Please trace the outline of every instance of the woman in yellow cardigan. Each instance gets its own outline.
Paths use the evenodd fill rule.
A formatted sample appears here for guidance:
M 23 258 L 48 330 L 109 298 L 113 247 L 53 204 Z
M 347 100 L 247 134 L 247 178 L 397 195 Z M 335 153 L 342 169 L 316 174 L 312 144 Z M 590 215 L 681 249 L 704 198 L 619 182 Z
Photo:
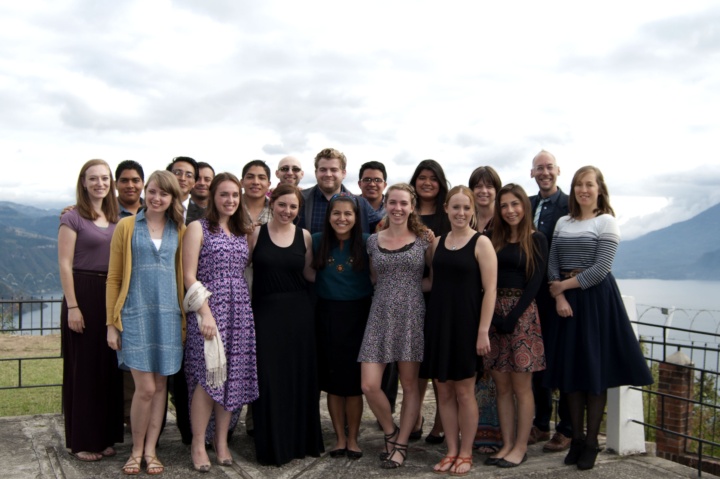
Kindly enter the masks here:
M 180 369 L 182 358 L 182 344 L 185 320 L 182 312 L 183 290 L 181 253 L 182 249 L 182 236 L 185 230 L 179 185 L 174 175 L 166 171 L 156 171 L 149 177 L 145 190 L 145 208 L 133 217 L 125 218 L 119 222 L 112 239 L 106 293 L 107 315 L 107 340 L 110 347 L 117 351 L 118 365 L 131 371 L 135 384 L 135 390 L 131 407 L 131 418 L 133 445 L 130 457 L 122 469 L 124 473 L 130 475 L 139 474 L 142 460 L 146 461 L 148 474 L 161 474 L 165 468 L 156 456 L 155 448 L 160 433 L 167 395 L 167 377 Z

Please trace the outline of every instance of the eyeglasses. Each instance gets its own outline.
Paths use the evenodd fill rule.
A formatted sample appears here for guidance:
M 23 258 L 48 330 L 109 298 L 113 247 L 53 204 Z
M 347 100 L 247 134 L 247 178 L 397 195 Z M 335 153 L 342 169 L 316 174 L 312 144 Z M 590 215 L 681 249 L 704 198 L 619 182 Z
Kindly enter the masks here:
M 297 173 L 301 172 L 302 170 L 301 168 L 297 166 L 293 166 L 292 168 L 289 166 L 283 166 L 278 169 L 282 172 L 285 173 L 286 173 L 292 170 L 292 172 Z
M 366 177 L 361 179 L 361 182 L 368 184 L 373 183 L 379 184 L 384 182 L 384 179 L 382 178 L 374 178 Z
M 195 178 L 195 177 L 194 173 L 187 171 L 188 172 L 178 169 L 174 170 L 172 170 L 172 173 L 177 177 L 183 177 L 183 176 L 187 179 L 191 179 Z

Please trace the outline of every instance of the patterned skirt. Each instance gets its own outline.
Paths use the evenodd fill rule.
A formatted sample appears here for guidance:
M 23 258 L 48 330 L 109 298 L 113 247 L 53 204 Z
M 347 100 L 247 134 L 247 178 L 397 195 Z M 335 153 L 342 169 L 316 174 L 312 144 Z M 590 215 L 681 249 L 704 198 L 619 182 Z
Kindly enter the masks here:
M 543 341 L 539 318 L 534 299 L 530 306 L 526 309 L 518 320 L 513 333 L 509 334 L 502 334 L 497 332 L 494 326 L 490 327 L 489 335 L 490 343 L 490 352 L 485 358 L 485 367 L 500 372 L 530 372 L 541 371 L 546 368 L 546 364 Z M 513 308 L 520 297 L 513 295 L 498 296 L 495 307 L 495 312 L 505 317 Z

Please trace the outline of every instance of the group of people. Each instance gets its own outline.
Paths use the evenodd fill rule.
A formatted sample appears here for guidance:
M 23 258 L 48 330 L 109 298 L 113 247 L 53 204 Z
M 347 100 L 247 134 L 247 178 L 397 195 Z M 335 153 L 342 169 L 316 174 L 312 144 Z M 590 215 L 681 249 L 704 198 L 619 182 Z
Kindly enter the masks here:
M 364 395 L 384 435 L 380 467 L 400 468 L 407 458 L 409 441 L 421 438 L 424 421 L 420 408 L 430 378 L 436 393 L 437 413 L 426 442 L 447 444 L 447 454 L 434 468 L 435 472 L 466 476 L 473 466 L 473 446 L 491 446 L 485 465 L 508 468 L 524 463 L 529 442 L 548 439 L 553 389 L 560 389 L 560 422 L 547 450 L 569 450 L 564 462 L 584 470 L 594 467 L 607 388 L 623 385 L 648 385 L 652 380 L 610 270 L 620 236 L 601 171 L 589 165 L 575 172 L 569 197 L 556 186 L 560 170 L 553 155 L 543 150 L 534 158 L 531 174 L 541 190 L 531 199 L 517 183 L 502 185 L 497 171 L 486 165 L 473 170 L 468 185 L 449 188 L 442 166 L 433 160 L 422 160 L 409 182 L 388 186 L 385 166 L 376 160 L 361 165 L 358 196 L 344 188 L 348 160 L 342 152 L 328 147 L 314 157 L 316 186 L 300 190 L 303 168 L 295 157 L 282 158 L 275 175 L 280 182 L 271 190 L 271 169 L 258 159 L 243 166 L 241 179 L 188 157 L 175 157 L 165 171 L 154 171 L 145 183 L 142 167 L 134 161 L 121 162 L 113 177 L 108 163 L 92 159 L 81 168 L 77 184 L 77 205 L 60 217 L 59 260 L 64 297 L 62 312 L 63 396 L 67 446 L 79 460 L 94 461 L 115 454 L 114 444 L 123 440 L 123 420 L 132 428 L 132 451 L 122 470 L 126 475 L 163 473 L 164 467 L 156 453 L 170 391 L 183 441 L 190 445 L 192 466 L 202 473 L 211 469 L 206 444 L 213 444 L 218 465 L 233 464 L 228 442 L 247 404 L 246 429 L 254 438 L 258 463 L 278 465 L 324 452 L 318 394 L 324 390 L 336 438 L 330 457 L 362 458 L 358 442 Z M 398 382 L 403 392 L 398 426 L 393 419 Z M 476 392 L 491 383 L 493 399 L 478 402 Z M 498 424 L 501 440 L 488 441 L 489 420 Z M 126 377 L 125 397 L 131 397 L 129 413 L 123 411 L 123 373 Z

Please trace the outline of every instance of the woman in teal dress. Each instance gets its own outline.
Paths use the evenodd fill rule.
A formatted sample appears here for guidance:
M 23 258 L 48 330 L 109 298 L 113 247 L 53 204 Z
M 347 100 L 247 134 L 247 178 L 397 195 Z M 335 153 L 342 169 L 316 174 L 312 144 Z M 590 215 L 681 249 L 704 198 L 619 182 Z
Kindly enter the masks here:
M 316 318 L 319 377 L 320 389 L 327 392 L 327 403 L 336 436 L 336 443 L 329 453 L 331 457 L 346 457 L 358 460 L 362 455 L 357 442 L 363 407 L 360 371 L 360 364 L 357 360 L 369 313 L 373 291 L 365 243 L 369 235 L 362 233 L 361 223 L 358 219 L 358 203 L 354 195 L 342 192 L 332 197 L 327 208 L 323 232 L 312 234 L 314 255 L 313 265 L 316 272 L 316 291 L 318 298 Z M 344 429 L 346 423 L 348 428 L 347 438 Z
M 181 251 L 181 239 L 185 228 L 179 186 L 174 175 L 166 171 L 156 171 L 149 177 L 145 190 L 145 208 L 135 216 L 125 218 L 119 222 L 112 239 L 106 294 L 107 314 L 107 338 L 109 346 L 117 352 L 119 367 L 131 370 L 135 386 L 131 409 L 133 445 L 131 454 L 123 468 L 124 474 L 139 474 L 143 458 L 147 464 L 147 474 L 160 474 L 165 468 L 156 456 L 155 448 L 161 430 L 167 395 L 167 377 L 177 372 L 181 366 L 183 318 L 181 306 L 183 298 Z

